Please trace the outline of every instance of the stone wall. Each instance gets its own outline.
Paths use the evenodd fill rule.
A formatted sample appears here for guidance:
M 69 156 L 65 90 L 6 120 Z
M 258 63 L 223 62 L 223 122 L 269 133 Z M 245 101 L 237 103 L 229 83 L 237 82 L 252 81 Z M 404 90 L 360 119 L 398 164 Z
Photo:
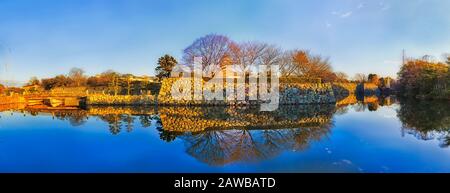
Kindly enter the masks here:
M 333 91 L 331 83 L 280 83 L 280 104 L 308 104 L 331 103 L 335 103 L 336 101 Z
M 357 92 L 357 83 L 341 83 L 337 82 L 332 84 L 334 93 L 337 96 L 343 96 L 345 97 L 349 95 L 354 94 Z
M 337 99 L 339 100 L 347 97 L 347 96 L 355 94 L 368 96 L 375 95 L 379 95 L 381 91 L 377 85 L 372 83 L 333 83 L 333 87 L 334 93 Z
M 279 104 L 308 104 L 331 103 L 335 103 L 336 101 L 331 83 L 297 83 L 281 82 L 279 86 L 280 94 L 280 99 Z M 202 98 L 201 100 L 175 100 L 171 95 L 172 87 L 176 81 L 180 79 L 176 78 L 167 78 L 162 81 L 162 85 L 158 97 L 158 104 L 163 105 L 239 105 L 257 105 L 265 101 L 258 101 L 248 100 L 248 97 L 256 94 L 249 91 L 250 89 L 248 84 L 245 85 L 246 95 L 246 101 L 238 101 L 234 100 L 230 101 L 224 100 L 217 100 L 213 101 Z M 182 79 L 182 85 L 186 87 L 190 85 L 192 89 L 194 84 L 193 79 L 187 78 Z M 200 85 L 196 85 L 205 89 L 209 89 L 203 80 L 199 80 Z M 192 91 L 188 98 L 193 98 L 194 95 Z M 225 91 L 225 84 L 223 87 Z
M 118 95 L 96 94 L 89 94 L 87 97 L 87 104 L 90 105 L 148 105 L 155 104 L 156 102 L 155 97 L 150 95 Z
M 372 83 L 362 83 L 364 84 L 359 84 L 357 88 L 358 94 L 366 96 L 370 96 L 375 95 L 379 96 L 381 93 L 381 91 L 377 85 Z
M 50 95 L 55 96 L 86 96 L 87 94 L 87 88 L 85 87 L 58 87 L 50 90 Z

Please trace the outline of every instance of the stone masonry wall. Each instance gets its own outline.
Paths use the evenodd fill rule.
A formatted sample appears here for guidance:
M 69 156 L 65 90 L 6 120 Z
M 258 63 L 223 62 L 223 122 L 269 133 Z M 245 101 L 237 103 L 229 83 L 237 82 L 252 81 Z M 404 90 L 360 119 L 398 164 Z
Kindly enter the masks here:
M 280 104 L 308 104 L 331 103 L 335 103 L 336 101 L 333 91 L 331 83 L 280 83 Z
M 154 96 L 148 95 L 119 95 L 113 96 L 115 95 L 99 94 L 89 94 L 87 97 L 87 104 L 90 105 L 149 105 L 154 104 L 156 103 L 155 98 Z
M 279 104 L 287 104 L 285 105 L 294 104 L 310 104 L 331 103 L 335 103 L 336 101 L 333 91 L 332 85 L 329 83 L 291 83 L 281 82 L 279 86 L 280 94 L 280 99 Z M 158 97 L 158 104 L 163 105 L 235 105 L 256 105 L 261 103 L 261 101 L 234 101 L 218 100 L 214 101 L 202 99 L 203 100 L 175 100 L 171 95 L 172 86 L 179 78 L 167 78 L 162 81 L 162 85 Z M 182 79 L 184 87 L 189 84 L 192 88 L 194 80 L 187 78 Z M 201 87 L 206 88 L 204 81 L 200 81 Z M 246 95 L 247 97 L 256 94 L 247 92 Z M 245 86 L 248 87 L 244 90 L 249 90 L 248 85 Z M 190 96 L 193 97 L 193 90 Z

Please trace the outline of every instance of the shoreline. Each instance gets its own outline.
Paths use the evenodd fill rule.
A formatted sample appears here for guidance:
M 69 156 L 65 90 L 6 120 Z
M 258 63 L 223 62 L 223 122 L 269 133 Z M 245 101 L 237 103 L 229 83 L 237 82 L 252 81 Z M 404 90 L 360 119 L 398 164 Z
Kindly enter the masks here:
M 31 107 L 57 109 L 56 107 L 73 107 L 84 108 L 88 106 L 115 106 L 119 107 L 136 106 L 179 106 L 183 107 L 222 106 L 258 106 L 262 104 L 268 104 L 268 100 L 264 101 L 260 100 L 235 100 L 231 101 L 223 100 L 173 100 L 169 92 L 174 80 L 175 79 L 169 78 L 163 82 L 160 92 L 150 95 L 116 95 L 92 93 L 86 92 L 87 88 L 82 92 L 71 92 L 71 89 L 78 90 L 80 88 L 59 88 L 66 91 L 56 94 L 51 94 L 39 93 L 20 95 L 4 96 L 0 96 L 0 105 L 15 104 L 19 104 Z M 321 104 L 331 104 L 338 105 L 350 97 L 355 96 L 354 99 L 360 98 L 358 90 L 358 84 L 354 83 L 306 83 L 284 82 L 280 84 L 280 93 L 278 105 L 283 106 Z M 372 91 L 370 96 L 382 96 Z M 245 93 L 248 97 L 253 93 Z M 364 97 L 368 97 L 363 91 Z M 350 100 L 346 103 L 358 100 Z M 55 93 L 51 91 L 48 93 Z

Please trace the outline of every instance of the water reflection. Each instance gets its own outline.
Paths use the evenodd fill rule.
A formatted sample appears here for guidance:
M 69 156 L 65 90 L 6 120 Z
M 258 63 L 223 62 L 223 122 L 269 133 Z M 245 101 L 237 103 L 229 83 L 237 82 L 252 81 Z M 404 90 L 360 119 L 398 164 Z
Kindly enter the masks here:
M 278 129 L 304 127 L 318 127 L 324 123 L 330 122 L 335 110 L 335 105 L 302 105 L 300 106 L 281 106 L 278 110 L 270 112 L 260 112 L 259 108 L 247 107 L 238 108 L 234 107 L 160 107 L 158 111 L 164 130 L 178 132 L 199 132 L 213 130 L 242 129 L 252 130 L 253 129 Z
M 161 138 L 170 141 L 176 138 L 183 140 L 185 144 L 187 153 L 202 162 L 212 165 L 222 165 L 237 161 L 244 162 L 261 160 L 276 156 L 284 151 L 299 151 L 307 148 L 309 143 L 315 140 L 319 140 L 327 136 L 333 126 L 332 121 L 332 116 L 336 109 L 334 105 L 304 105 L 302 106 L 284 106 L 273 112 L 260 112 L 258 108 L 237 108 L 215 107 L 197 108 L 177 107 L 163 107 L 159 109 L 162 125 Z
M 322 127 L 308 128 L 276 129 L 272 130 L 268 129 L 260 130 L 245 130 L 240 129 L 224 130 L 209 131 L 197 133 L 188 133 L 178 136 L 186 143 L 187 153 L 199 160 L 210 165 L 224 165 L 228 163 L 237 162 L 258 161 L 274 157 L 286 150 L 299 151 L 306 149 L 311 142 L 319 140 L 327 136 L 331 128 L 331 124 L 325 124 Z
M 413 135 L 419 139 L 424 140 L 439 139 L 441 147 L 446 147 L 450 146 L 450 102 L 429 101 L 401 100 L 400 103 L 400 107 L 397 112 L 398 117 L 402 123 L 402 132 L 407 133 Z
M 388 97 L 383 98 L 371 97 L 365 97 L 361 99 L 355 96 L 349 96 L 339 101 L 336 105 L 315 105 L 281 106 L 278 110 L 271 112 L 260 112 L 258 108 L 247 107 L 108 107 L 100 106 L 83 109 L 47 110 L 22 107 L 6 107 L 2 110 L 14 111 L 22 113 L 26 116 L 51 116 L 55 119 L 67 121 L 74 127 L 84 125 L 90 118 L 104 122 L 112 135 L 116 135 L 125 132 L 131 132 L 138 126 L 145 128 L 154 127 L 159 134 L 160 139 L 169 142 L 179 139 L 185 144 L 186 152 L 191 156 L 204 163 L 211 165 L 222 165 L 235 162 L 252 162 L 271 158 L 287 151 L 301 151 L 307 149 L 312 142 L 326 139 L 330 134 L 334 125 L 333 116 L 345 114 L 351 110 L 356 112 L 377 111 L 382 106 L 389 106 L 398 102 L 394 98 Z M 403 126 L 402 132 L 416 136 L 419 140 L 439 139 L 442 147 L 448 147 L 450 143 L 450 107 L 447 102 L 428 101 L 424 102 L 400 100 L 397 115 Z
M 96 106 L 92 107 L 89 107 L 87 111 L 88 111 L 90 116 L 98 117 L 98 119 L 108 123 L 109 129 L 112 134 L 115 135 L 119 134 L 122 131 L 130 132 L 133 131 L 134 123 L 135 125 L 136 120 L 139 120 L 140 126 L 146 128 L 151 127 L 154 120 L 160 120 L 156 113 L 156 108 L 152 107 L 111 107 Z

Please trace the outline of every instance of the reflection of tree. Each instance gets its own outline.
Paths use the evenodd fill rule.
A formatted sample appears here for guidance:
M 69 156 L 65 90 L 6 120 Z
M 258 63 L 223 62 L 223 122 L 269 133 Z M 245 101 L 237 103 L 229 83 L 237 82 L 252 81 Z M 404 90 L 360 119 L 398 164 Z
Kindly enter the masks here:
M 186 133 L 179 137 L 186 143 L 188 153 L 199 160 L 212 165 L 222 165 L 238 161 L 257 161 L 262 159 L 266 159 L 277 156 L 284 151 L 291 150 L 297 151 L 306 149 L 311 141 L 319 140 L 325 136 L 330 132 L 331 123 L 327 123 L 320 127 L 312 128 L 278 129 L 252 130 L 232 129 L 234 130 L 215 130 L 196 133 Z
M 153 118 L 153 116 L 149 115 L 140 115 L 139 118 L 140 122 L 142 126 L 142 127 L 146 128 L 151 126 Z
M 349 109 L 348 106 L 341 106 L 337 108 L 336 109 L 336 113 L 334 114 L 339 115 L 343 115 L 347 113 L 348 113 Z
M 366 108 L 366 104 L 359 102 L 358 103 L 353 105 L 353 107 L 354 111 L 359 112 L 364 112 Z
M 406 132 L 415 136 L 419 139 L 426 140 L 433 139 L 437 139 L 441 141 L 441 146 L 446 147 L 450 145 L 450 104 L 446 101 L 426 101 L 404 100 L 400 100 L 400 107 L 398 111 L 397 110 L 397 115 L 403 124 L 403 128 Z
M 30 115 L 35 116 L 37 116 L 39 114 L 38 111 L 29 111 Z
M 378 107 L 379 107 L 378 103 L 374 102 L 375 103 L 370 103 L 366 104 L 368 105 L 368 110 L 371 111 L 377 111 Z
M 114 135 L 118 135 L 116 134 L 120 133 L 122 124 L 122 115 L 113 114 L 109 114 L 107 115 L 103 115 L 99 116 L 100 119 L 108 123 L 109 124 L 109 128 L 110 132 Z
M 381 97 L 380 97 L 379 101 L 379 105 L 382 106 L 389 106 L 396 102 L 396 98 L 389 96 L 383 96 Z
M 99 115 L 99 118 L 104 121 L 108 123 L 109 125 L 110 132 L 114 135 L 116 135 L 121 132 L 123 126 L 124 127 L 127 132 L 131 132 L 133 130 L 134 122 L 136 118 L 132 115 L 128 114 L 107 114 L 105 115 Z
M 128 114 L 124 116 L 124 122 L 126 122 L 126 128 L 127 132 L 131 132 L 133 129 L 133 123 L 135 118 L 131 115 Z
M 37 107 L 29 108 L 23 108 L 23 110 L 17 110 L 24 114 L 24 116 L 28 115 L 35 116 L 41 115 L 52 116 L 52 118 L 69 122 L 72 126 L 80 126 L 86 123 L 90 116 L 98 117 L 101 120 L 107 123 L 111 133 L 115 135 L 119 133 L 123 130 L 130 132 L 134 129 L 136 119 L 138 118 L 143 128 L 152 126 L 153 120 L 156 120 L 157 126 L 161 127 L 161 122 L 159 117 L 155 113 L 153 107 L 141 106 L 89 106 L 89 109 L 75 109 L 71 108 L 63 109 L 35 108 Z
M 86 123 L 88 116 L 87 112 L 83 110 L 72 110 L 68 111 L 60 110 L 56 110 L 58 111 L 53 111 L 51 112 L 53 116 L 60 120 L 68 120 L 71 125 L 74 126 L 80 126 Z M 38 114 L 38 112 L 36 111 L 30 111 L 30 114 L 34 116 Z
M 352 105 L 353 110 L 357 112 L 364 112 L 366 109 L 370 111 L 377 111 L 380 106 L 389 106 L 393 104 L 396 101 L 395 98 L 388 96 L 383 96 L 379 97 L 373 96 L 360 96 L 358 99 L 358 101 Z
M 180 134 L 179 132 L 169 131 L 165 130 L 161 127 L 157 127 L 158 132 L 159 131 L 161 141 L 162 140 L 168 142 L 174 141 Z

